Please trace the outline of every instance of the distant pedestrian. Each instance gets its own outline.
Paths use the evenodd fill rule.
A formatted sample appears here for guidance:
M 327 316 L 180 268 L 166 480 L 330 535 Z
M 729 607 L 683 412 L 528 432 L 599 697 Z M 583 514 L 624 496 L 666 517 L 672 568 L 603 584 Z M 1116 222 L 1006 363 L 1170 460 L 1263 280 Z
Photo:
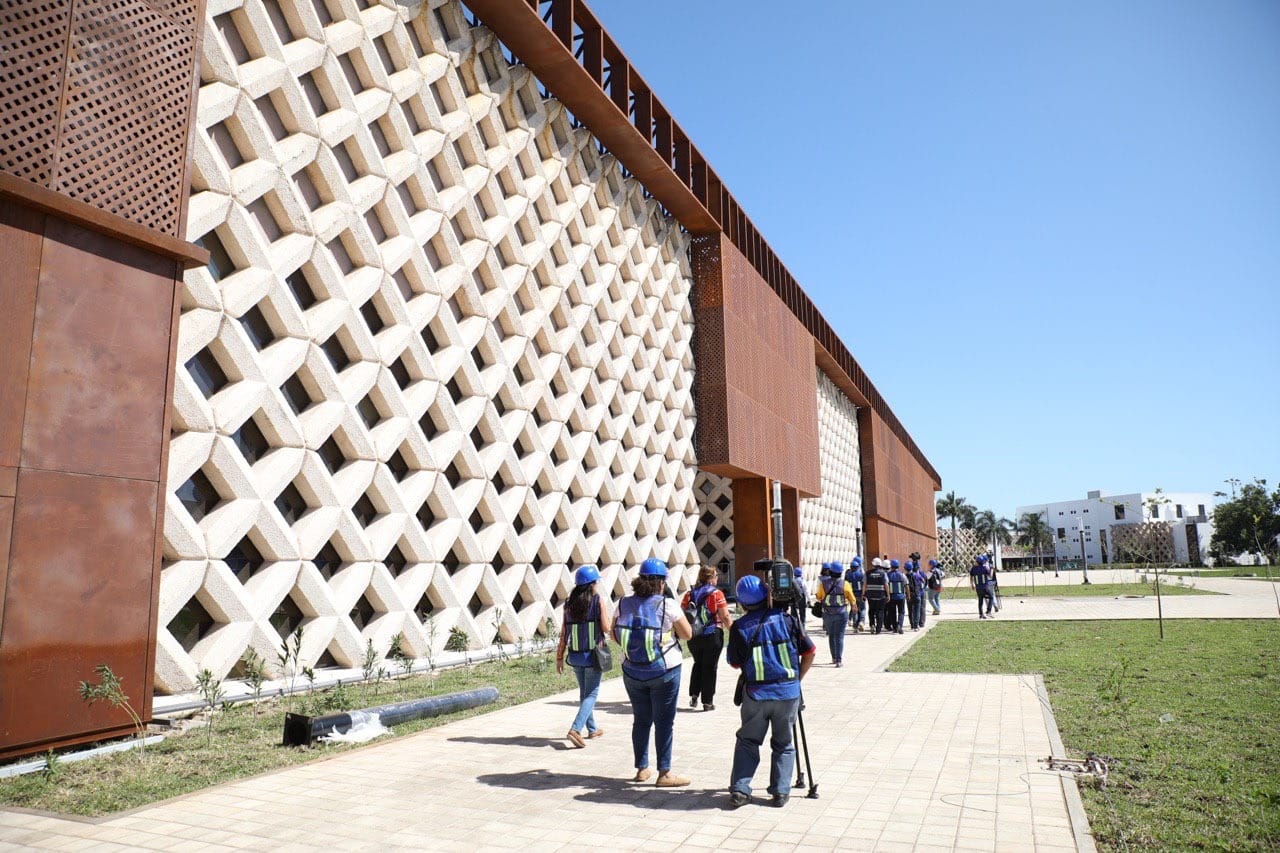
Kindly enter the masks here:
M 907 580 L 897 560 L 891 560 L 887 580 L 889 588 L 889 600 L 886 613 L 889 624 L 888 630 L 900 634 L 904 633 L 903 628 L 907 591 Z
M 940 615 L 940 594 L 942 590 L 945 573 L 937 559 L 931 559 L 929 563 L 930 569 L 927 582 L 928 594 L 928 601 L 932 607 L 933 615 Z
M 913 624 L 913 628 L 917 630 L 924 628 L 926 617 L 926 601 L 927 575 L 922 569 L 918 560 L 912 559 L 912 569 L 908 577 L 910 585 L 914 592 L 912 605 L 915 609 Z
M 977 597 L 979 618 L 984 619 L 992 615 L 992 602 L 989 590 L 991 575 L 987 562 L 986 555 L 978 555 L 975 559 L 975 564 L 970 570 L 970 584 Z
M 873 558 L 872 566 L 866 573 L 863 586 L 863 596 L 867 602 L 869 618 L 869 627 L 872 634 L 880 634 L 884 628 L 885 609 L 888 597 L 888 589 L 887 578 L 883 558 Z
M 682 610 L 688 611 L 693 608 L 702 626 L 687 643 L 693 662 L 689 684 L 690 706 L 696 709 L 700 698 L 705 712 L 714 710 L 714 696 L 716 691 L 718 664 L 724 646 L 725 632 L 733 623 L 725 596 L 716 585 L 718 574 L 716 567 L 704 566 L 699 570 L 696 586 L 686 593 L 682 602 Z
M 998 575 L 999 573 L 994 560 L 989 557 L 988 564 L 991 574 L 991 578 L 989 582 L 989 594 L 992 605 L 996 613 L 1001 610 L 1001 600 Z
M 797 565 L 794 569 L 794 576 L 795 596 L 791 605 L 791 612 L 803 629 L 806 625 L 806 618 L 810 602 L 807 587 L 803 579 L 803 568 Z
M 844 566 L 838 562 L 824 564 L 823 575 L 816 592 L 817 600 L 823 604 L 823 626 L 827 634 L 832 661 L 836 667 L 841 667 L 844 642 L 844 634 L 848 621 L 849 608 L 855 605 L 856 600 L 851 587 L 844 579 Z
M 863 628 L 867 607 L 866 599 L 863 593 L 863 586 L 865 579 L 865 573 L 862 567 L 862 559 L 858 556 L 854 556 L 851 561 L 850 567 L 845 573 L 845 579 L 849 584 L 855 596 L 856 603 L 851 615 L 855 634 L 859 633 Z

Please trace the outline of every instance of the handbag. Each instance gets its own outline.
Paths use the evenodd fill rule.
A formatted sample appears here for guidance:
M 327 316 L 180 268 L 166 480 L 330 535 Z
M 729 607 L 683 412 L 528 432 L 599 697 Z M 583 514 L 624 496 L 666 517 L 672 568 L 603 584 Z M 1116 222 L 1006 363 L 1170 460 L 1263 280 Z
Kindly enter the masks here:
M 602 672 L 610 671 L 613 667 L 613 660 L 611 652 L 606 644 L 602 643 L 595 646 L 592 652 L 591 664 L 593 669 Z
M 811 606 L 810 611 L 813 616 L 819 618 L 823 618 L 823 604 L 820 602 L 814 602 Z

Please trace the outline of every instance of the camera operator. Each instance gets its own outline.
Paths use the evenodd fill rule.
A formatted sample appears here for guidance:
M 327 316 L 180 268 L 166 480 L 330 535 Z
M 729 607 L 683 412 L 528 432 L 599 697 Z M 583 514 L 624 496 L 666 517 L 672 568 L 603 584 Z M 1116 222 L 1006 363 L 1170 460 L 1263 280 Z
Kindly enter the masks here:
M 863 585 L 862 596 L 867 602 L 869 614 L 869 627 L 872 634 L 880 634 L 884 626 L 885 611 L 888 595 L 888 586 L 886 573 L 882 558 L 877 557 L 872 560 L 872 567 L 866 573 Z
M 800 682 L 811 666 L 816 648 L 795 619 L 781 607 L 774 607 L 767 586 L 755 575 L 746 575 L 738 581 L 736 588 L 737 599 L 747 612 L 731 626 L 727 657 L 728 664 L 741 670 L 741 726 L 738 730 L 730 781 L 730 808 L 737 808 L 751 801 L 751 782 L 760 760 L 760 752 L 766 733 L 770 734 L 771 754 L 769 792 L 774 807 L 785 807 L 790 795 L 795 759 L 793 730 L 800 708 Z

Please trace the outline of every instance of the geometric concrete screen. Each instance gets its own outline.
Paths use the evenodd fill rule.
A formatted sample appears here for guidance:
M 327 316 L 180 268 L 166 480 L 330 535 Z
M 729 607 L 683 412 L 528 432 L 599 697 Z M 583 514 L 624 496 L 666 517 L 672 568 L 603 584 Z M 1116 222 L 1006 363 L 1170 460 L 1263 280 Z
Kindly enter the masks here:
M 818 394 L 819 458 L 821 474 L 822 493 L 819 497 L 800 500 L 801 559 L 807 571 L 813 576 L 823 562 L 838 561 L 846 565 L 860 550 L 856 532 L 862 528 L 862 481 L 856 407 L 825 373 L 818 369 Z
M 688 237 L 555 101 L 542 96 L 530 71 L 507 61 L 489 31 L 468 24 L 457 1 L 418 6 L 300 0 L 210 0 L 199 95 L 188 236 L 212 252 L 210 266 L 187 273 L 183 292 L 164 546 L 155 688 L 163 692 L 189 691 L 200 668 L 227 675 L 250 646 L 270 661 L 284 636 L 305 625 L 302 664 L 356 666 L 368 639 L 381 654 L 399 631 L 419 657 L 459 626 L 474 647 L 540 633 L 566 597 L 575 565 L 598 562 L 611 595 L 624 592 L 624 572 L 654 554 L 673 564 L 672 586 L 686 586 L 685 567 L 706 561 L 694 549 L 701 502 L 695 493 L 692 326 Z
M 734 556 L 732 489 L 732 480 L 706 471 L 699 471 L 695 480 L 695 490 L 698 503 L 699 517 L 696 536 L 697 559 L 702 565 L 720 568 L 727 562 L 732 563 Z M 730 578 L 725 575 L 720 579 L 727 582 Z

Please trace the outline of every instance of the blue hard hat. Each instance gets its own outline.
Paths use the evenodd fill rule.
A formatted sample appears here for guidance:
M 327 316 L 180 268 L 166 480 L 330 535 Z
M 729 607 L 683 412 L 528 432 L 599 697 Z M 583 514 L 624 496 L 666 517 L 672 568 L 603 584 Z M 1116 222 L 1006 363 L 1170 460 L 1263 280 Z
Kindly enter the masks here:
M 890 569 L 896 569 L 900 568 L 900 564 L 898 560 L 894 559 L 890 559 Z
M 597 568 L 592 565 L 582 565 L 576 571 L 574 577 L 575 586 L 581 586 L 596 582 L 600 578 L 600 574 Z
M 985 554 L 979 554 L 976 559 L 978 563 L 986 563 L 988 558 Z
M 843 564 L 837 561 L 835 561 L 830 564 L 831 569 L 834 574 L 839 575 L 843 573 L 844 569 Z
M 803 576 L 803 569 L 799 566 L 794 567 L 794 576 L 798 578 Z
M 655 557 L 652 557 L 645 560 L 641 565 L 639 573 L 642 576 L 653 576 L 665 578 L 668 573 L 668 568 L 665 562 Z
M 858 568 L 862 566 L 862 560 L 860 556 L 855 556 L 851 561 L 850 565 L 854 568 Z
M 757 575 L 746 575 L 737 582 L 736 589 L 736 596 L 738 601 L 746 606 L 758 604 L 766 600 L 766 588 Z
M 928 564 L 932 567 L 937 567 L 939 564 L 937 560 L 935 559 L 929 559 Z

